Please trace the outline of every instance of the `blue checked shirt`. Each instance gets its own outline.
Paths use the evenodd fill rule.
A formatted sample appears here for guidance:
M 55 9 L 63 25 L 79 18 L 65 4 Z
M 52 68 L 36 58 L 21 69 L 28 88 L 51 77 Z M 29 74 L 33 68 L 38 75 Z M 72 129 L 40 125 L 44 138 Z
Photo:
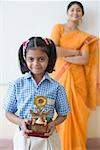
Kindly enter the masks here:
M 55 108 L 59 116 L 65 116 L 70 111 L 70 107 L 69 106 L 68 101 L 64 87 L 56 81 L 49 77 L 50 76 L 46 73 L 43 78 L 39 84 L 36 83 L 30 72 L 28 73 L 27 73 L 9 85 L 8 92 L 6 97 L 4 101 L 4 108 L 6 112 L 10 112 L 14 113 L 19 117 L 25 119 L 31 119 L 32 117 L 29 111 L 29 110 L 34 108 L 34 99 L 38 96 L 44 96 L 52 103 L 47 103 L 46 108 L 45 106 L 45 111 L 50 110 L 51 110 L 49 116 L 48 116 L 51 120 L 54 114 L 54 108 Z

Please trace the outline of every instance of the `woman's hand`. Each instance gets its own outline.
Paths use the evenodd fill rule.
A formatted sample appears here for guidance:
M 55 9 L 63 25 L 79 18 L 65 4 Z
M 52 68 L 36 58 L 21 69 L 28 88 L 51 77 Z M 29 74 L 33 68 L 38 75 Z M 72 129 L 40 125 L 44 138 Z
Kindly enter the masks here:
M 75 51 L 74 55 L 66 57 L 63 57 L 63 60 L 68 61 L 68 60 L 71 56 L 72 58 L 77 56 L 81 56 L 82 55 L 80 50 L 75 50 Z
M 83 65 L 87 65 L 89 61 L 89 53 L 88 48 L 87 50 L 81 51 L 80 55 L 76 56 L 67 57 L 63 57 L 64 60 L 70 63 L 74 64 Z
M 75 55 L 73 56 L 77 56 L 81 55 L 81 51 L 79 50 L 75 50 Z
M 81 51 L 77 49 L 72 49 L 74 50 L 70 49 L 67 49 L 60 47 L 57 46 L 57 56 L 60 57 L 72 57 L 70 56 L 74 57 L 72 56 L 77 56 L 81 55 Z

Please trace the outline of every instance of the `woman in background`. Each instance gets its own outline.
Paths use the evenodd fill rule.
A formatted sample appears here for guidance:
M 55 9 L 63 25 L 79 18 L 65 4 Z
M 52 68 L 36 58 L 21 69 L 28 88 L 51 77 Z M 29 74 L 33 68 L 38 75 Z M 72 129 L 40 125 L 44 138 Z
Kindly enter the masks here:
M 52 39 L 55 43 L 57 47 L 57 53 L 58 57 L 55 68 L 56 71 L 52 74 L 52 77 L 60 82 L 65 88 L 67 92 L 68 97 L 71 109 L 71 113 L 69 113 L 67 118 L 63 123 L 58 126 L 58 131 L 61 139 L 62 145 L 62 150 L 86 150 L 86 139 L 87 128 L 86 130 L 87 125 L 88 117 L 89 119 L 90 110 L 95 108 L 96 104 L 96 93 L 97 71 L 97 57 L 98 40 L 97 38 L 82 31 L 78 28 L 79 23 L 82 19 L 84 15 L 84 10 L 83 6 L 80 2 L 76 1 L 72 1 L 68 6 L 67 8 L 68 22 L 64 24 L 56 24 L 53 29 L 52 32 L 51 37 Z

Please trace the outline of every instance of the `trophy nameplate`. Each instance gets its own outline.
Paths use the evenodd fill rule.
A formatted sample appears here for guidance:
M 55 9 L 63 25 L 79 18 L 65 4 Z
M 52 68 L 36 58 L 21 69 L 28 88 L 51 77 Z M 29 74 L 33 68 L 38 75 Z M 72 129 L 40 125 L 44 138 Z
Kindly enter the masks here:
M 35 111 L 31 109 L 30 112 L 32 116 L 32 120 L 30 121 L 26 124 L 27 128 L 27 129 L 32 130 L 32 133 L 28 133 L 29 136 L 33 136 L 37 137 L 48 138 L 48 136 L 45 136 L 45 134 L 47 131 L 47 122 L 46 117 L 49 115 L 50 111 L 51 110 L 45 111 L 43 111 L 47 103 L 47 98 L 43 96 L 37 96 L 34 101 Z

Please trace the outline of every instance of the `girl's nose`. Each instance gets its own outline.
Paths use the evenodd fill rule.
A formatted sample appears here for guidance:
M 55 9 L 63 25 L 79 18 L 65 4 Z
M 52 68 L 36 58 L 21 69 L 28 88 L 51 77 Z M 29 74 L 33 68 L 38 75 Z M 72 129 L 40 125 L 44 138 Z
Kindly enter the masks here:
M 34 65 L 38 65 L 39 63 L 40 62 L 36 59 L 35 61 L 34 59 Z

